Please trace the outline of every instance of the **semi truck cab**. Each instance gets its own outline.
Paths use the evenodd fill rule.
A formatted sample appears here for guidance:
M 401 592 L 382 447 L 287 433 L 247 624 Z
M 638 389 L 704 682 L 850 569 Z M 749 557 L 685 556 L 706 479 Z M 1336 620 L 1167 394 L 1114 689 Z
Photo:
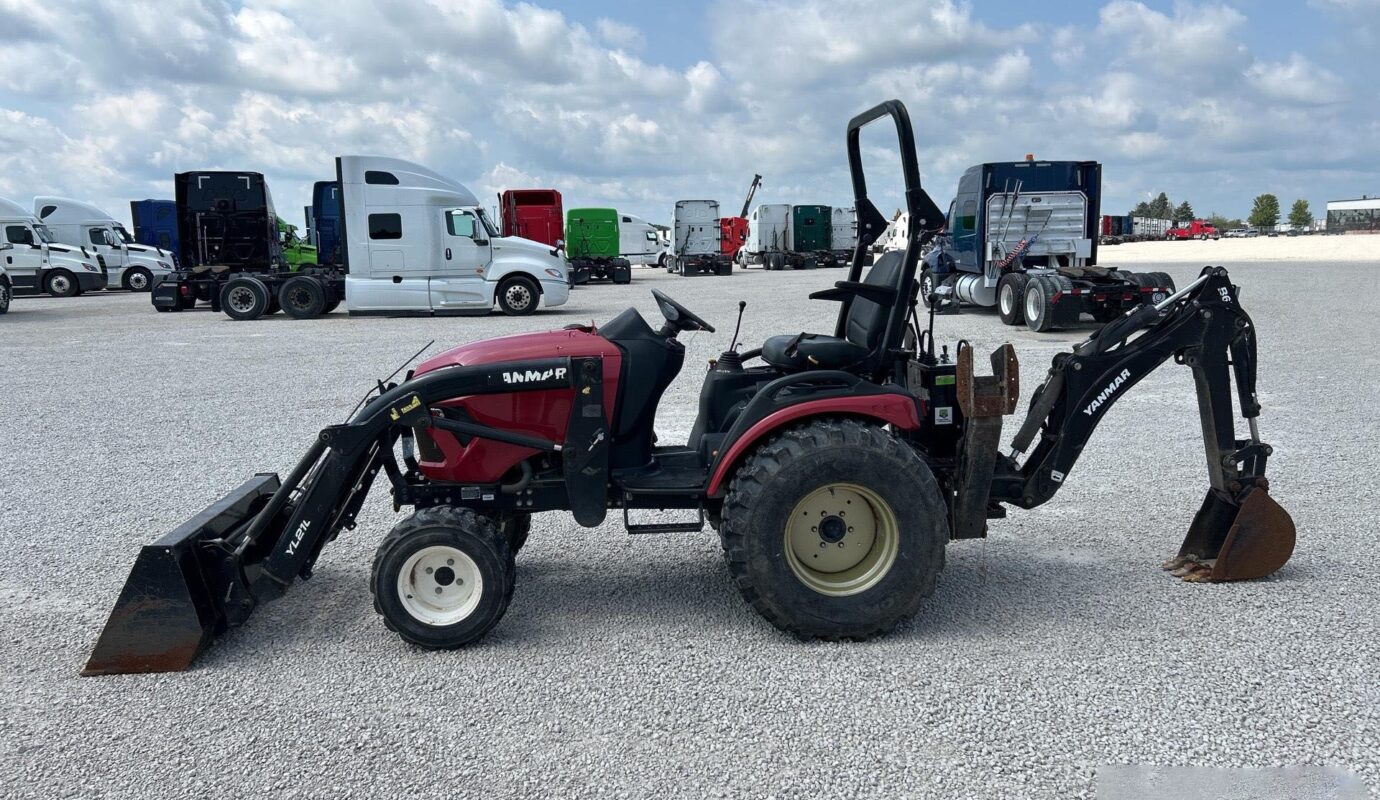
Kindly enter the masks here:
M 105 269 L 109 286 L 134 291 L 149 291 L 154 284 L 171 274 L 173 267 L 173 256 L 159 247 L 139 244 L 123 225 L 101 209 L 91 204 L 60 197 L 40 196 L 34 198 L 33 212 L 62 244 L 84 248 L 95 255 Z
M 539 305 L 562 306 L 569 298 L 568 267 L 558 248 L 519 237 L 504 237 L 467 187 L 422 166 L 394 158 L 345 156 L 336 159 L 341 192 L 346 263 L 346 305 L 354 314 L 485 314 L 497 303 L 506 314 L 519 315 L 535 312 Z
M 99 266 L 95 255 L 81 248 L 59 243 L 51 230 L 20 205 L 0 197 L 0 243 L 12 245 L 0 252 L 0 263 L 8 274 L 14 290 L 40 292 L 46 292 L 56 297 L 65 297 L 105 288 L 108 279 Z

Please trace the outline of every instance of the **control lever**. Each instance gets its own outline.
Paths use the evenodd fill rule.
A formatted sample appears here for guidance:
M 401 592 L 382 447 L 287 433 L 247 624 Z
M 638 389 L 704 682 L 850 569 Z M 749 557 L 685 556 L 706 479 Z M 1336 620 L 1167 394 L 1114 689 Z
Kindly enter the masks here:
M 738 315 L 737 322 L 735 326 L 735 330 L 728 350 L 732 351 L 736 350 L 739 333 L 744 312 L 747 305 L 745 301 L 740 300 L 738 306 Z

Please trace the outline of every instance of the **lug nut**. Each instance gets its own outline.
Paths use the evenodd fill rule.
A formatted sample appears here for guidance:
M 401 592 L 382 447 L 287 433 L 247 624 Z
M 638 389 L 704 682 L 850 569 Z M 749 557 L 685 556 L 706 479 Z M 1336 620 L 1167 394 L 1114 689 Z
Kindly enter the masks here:
M 432 567 L 426 567 L 425 571 L 427 575 L 428 574 L 432 574 L 434 570 L 433 569 Z
M 435 593 L 439 595 L 444 591 L 441 587 L 436 587 L 434 591 L 435 591 Z

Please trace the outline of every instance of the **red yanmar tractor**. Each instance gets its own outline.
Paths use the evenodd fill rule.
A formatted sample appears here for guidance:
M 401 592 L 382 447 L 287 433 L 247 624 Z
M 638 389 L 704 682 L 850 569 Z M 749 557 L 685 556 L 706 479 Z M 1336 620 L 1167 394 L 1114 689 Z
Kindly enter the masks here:
M 714 327 L 664 294 L 654 291 L 664 322 L 655 329 L 631 308 L 604 325 L 501 338 L 459 347 L 423 363 L 400 384 L 384 386 L 346 423 L 326 427 L 287 477 L 261 473 L 141 552 L 84 672 L 98 674 L 186 669 L 210 639 L 310 574 L 324 545 L 351 528 L 373 482 L 384 474 L 396 504 L 416 509 L 381 540 L 371 573 L 374 604 L 389 628 L 424 648 L 452 648 L 477 640 L 500 621 L 514 590 L 515 561 L 536 512 L 569 512 L 581 526 L 596 526 L 616 507 L 632 532 L 699 530 L 705 516 L 720 534 L 728 565 L 745 599 L 777 627 L 803 637 L 862 639 L 888 632 L 934 590 L 948 540 L 985 536 L 988 520 L 1047 502 L 1066 481 L 1082 448 L 1108 409 L 1148 373 L 1172 357 L 1195 374 L 1211 485 L 1177 557 L 1165 566 L 1189 580 L 1261 578 L 1284 565 L 1293 550 L 1293 520 L 1268 494 L 1264 470 L 1271 449 L 1257 435 L 1255 331 L 1224 269 L 1212 267 L 1164 302 L 1131 310 L 1055 360 L 1008 452 L 998 450 L 1003 418 L 1017 406 L 1018 366 L 1010 344 L 992 353 L 993 376 L 975 375 L 972 349 L 959 342 L 954 360 L 935 355 L 932 315 L 923 333 L 917 315 L 916 259 L 944 219 L 920 184 L 911 124 L 902 104 L 891 100 L 852 119 L 846 132 L 860 236 L 848 279 L 810 297 L 841 304 L 833 334 L 786 333 L 742 353 L 732 345 L 708 368 L 692 433 L 684 445 L 656 445 L 652 424 L 659 399 L 682 367 L 685 351 L 677 336 Z M 904 252 L 887 253 L 862 280 L 862 255 L 887 224 L 867 195 L 858 140 L 863 125 L 890 117 L 898 130 L 911 232 Z M 629 509 L 678 509 L 696 519 L 682 524 L 633 525 Z M 1237 438 L 1232 380 L 1250 434 Z

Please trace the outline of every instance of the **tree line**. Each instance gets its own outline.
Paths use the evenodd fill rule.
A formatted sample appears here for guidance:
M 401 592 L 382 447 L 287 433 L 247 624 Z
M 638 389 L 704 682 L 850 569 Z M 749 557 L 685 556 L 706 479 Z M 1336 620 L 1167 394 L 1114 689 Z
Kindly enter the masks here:
M 1258 228 L 1272 228 L 1280 223 L 1281 207 L 1277 196 L 1271 193 L 1263 193 L 1254 199 L 1251 210 L 1246 220 L 1230 219 L 1211 211 L 1206 219 L 1220 230 L 1248 226 Z M 1175 207 L 1165 192 L 1161 192 L 1154 200 L 1141 202 L 1130 212 L 1131 216 L 1171 220 L 1177 225 L 1186 224 L 1198 218 L 1189 202 L 1184 201 Z M 1308 200 L 1298 198 L 1292 205 L 1288 218 L 1289 224 L 1296 228 L 1305 228 L 1311 226 L 1313 219 Z

